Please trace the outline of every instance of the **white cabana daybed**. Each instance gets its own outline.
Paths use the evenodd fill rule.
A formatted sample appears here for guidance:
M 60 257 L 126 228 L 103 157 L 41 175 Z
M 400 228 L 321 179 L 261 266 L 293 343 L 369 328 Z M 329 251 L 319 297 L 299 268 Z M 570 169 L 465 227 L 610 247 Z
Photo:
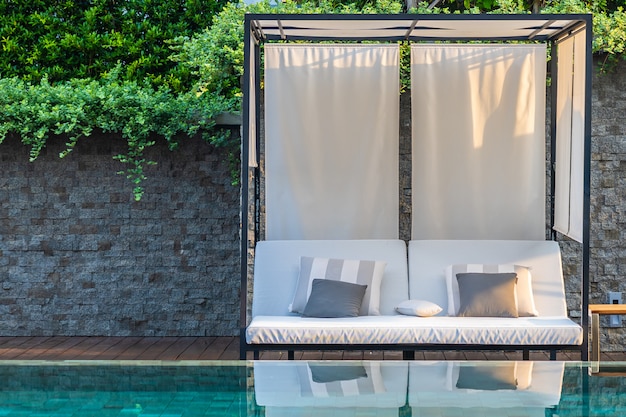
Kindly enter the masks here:
M 499 348 L 531 349 L 577 349 L 587 358 L 589 255 L 589 218 L 591 78 L 591 15 L 398 15 L 247 15 L 245 22 L 245 57 L 242 162 L 241 354 L 264 349 L 394 349 L 398 350 Z M 356 316 L 357 327 L 370 320 L 378 323 L 371 333 L 396 326 L 403 317 L 397 315 L 393 303 L 429 293 L 444 309 L 437 316 L 455 316 L 451 298 L 444 297 L 446 286 L 442 264 L 423 282 L 410 247 L 434 247 L 429 242 L 440 240 L 446 248 L 455 248 L 455 241 L 463 242 L 463 254 L 475 252 L 475 257 L 459 256 L 468 264 L 525 262 L 543 262 L 545 252 L 555 273 L 538 278 L 535 296 L 545 304 L 551 318 L 563 324 L 562 338 L 544 337 L 550 326 L 541 307 L 535 324 L 520 325 L 516 319 L 479 334 L 463 329 L 476 327 L 471 318 L 435 317 L 431 323 L 458 323 L 459 340 L 451 343 L 434 338 L 431 331 L 424 341 L 386 333 L 378 339 L 330 339 L 306 332 L 309 321 L 290 311 L 288 304 L 302 268 L 301 257 L 316 256 L 371 259 L 395 246 L 400 248 L 383 260 L 392 266 L 392 278 L 382 277 L 379 318 Z M 399 241 L 400 188 L 399 181 L 399 81 L 400 43 L 411 44 L 411 243 Z M 542 245 L 546 238 L 556 239 L 556 231 L 582 244 L 581 326 L 567 318 L 559 245 Z M 497 259 L 490 248 L 509 241 L 523 249 L 527 242 L 536 242 L 531 257 L 504 250 L 506 256 Z M 251 274 L 248 253 L 260 240 L 263 248 Z M 546 47 L 551 48 L 550 89 L 546 88 Z M 546 135 L 546 91 L 551 102 L 550 133 Z M 305 329 L 306 338 L 293 338 L 288 328 Z M 512 336 L 502 336 L 498 328 L 521 328 Z M 343 319 L 326 319 L 330 329 Z M 293 253 L 281 267 L 281 254 Z M 264 97 L 264 121 L 261 117 L 260 97 Z M 546 136 L 552 151 L 546 161 Z M 417 327 L 428 327 L 427 317 Z M 261 45 L 265 63 L 261 72 Z M 355 247 L 367 251 L 362 258 Z M 540 334 L 531 329 L 546 326 Z M 377 296 L 366 292 L 367 301 Z

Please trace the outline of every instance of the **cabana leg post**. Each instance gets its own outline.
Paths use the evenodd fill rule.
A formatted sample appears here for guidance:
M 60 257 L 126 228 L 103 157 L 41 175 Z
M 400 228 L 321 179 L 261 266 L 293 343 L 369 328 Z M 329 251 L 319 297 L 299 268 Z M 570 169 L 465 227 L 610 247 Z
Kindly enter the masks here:
M 245 328 L 241 328 L 240 331 L 240 354 L 239 359 L 241 360 L 245 360 L 247 356 L 247 346 L 245 336 Z

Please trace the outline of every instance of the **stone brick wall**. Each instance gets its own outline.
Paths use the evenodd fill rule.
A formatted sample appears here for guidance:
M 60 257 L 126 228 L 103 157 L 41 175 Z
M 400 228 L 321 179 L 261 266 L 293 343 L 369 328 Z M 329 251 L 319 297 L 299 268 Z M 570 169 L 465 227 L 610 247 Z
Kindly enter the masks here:
M 28 163 L 28 148 L 14 138 L 7 139 L 0 148 L 0 335 L 33 335 L 197 336 L 238 334 L 239 310 L 239 188 L 231 185 L 227 154 L 198 139 L 186 140 L 178 151 L 171 152 L 160 142 L 146 154 L 159 163 L 147 169 L 146 192 L 141 202 L 133 202 L 131 184 L 121 175 L 115 173 L 124 167 L 111 157 L 124 151 L 124 140 L 100 134 L 82 141 L 70 155 L 61 161 L 58 157 L 64 142 L 61 137 L 52 141 L 37 161 Z
M 591 233 L 591 260 L 590 273 L 591 277 L 590 298 L 591 303 L 606 303 L 608 291 L 622 292 L 623 302 L 626 302 L 626 62 L 622 60 L 607 74 L 595 74 L 593 81 L 592 128 L 593 141 L 592 148 L 591 207 L 592 226 Z M 626 316 L 621 327 L 608 329 L 608 317 L 601 317 L 602 350 L 623 350 L 626 345 Z M 569 281 L 567 288 L 576 291 L 577 282 Z

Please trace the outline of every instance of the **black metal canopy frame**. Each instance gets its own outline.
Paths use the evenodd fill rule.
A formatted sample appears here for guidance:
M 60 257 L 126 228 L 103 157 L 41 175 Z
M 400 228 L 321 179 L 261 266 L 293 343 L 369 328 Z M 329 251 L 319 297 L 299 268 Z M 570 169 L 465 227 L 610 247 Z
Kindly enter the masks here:
M 467 15 L 432 14 L 428 15 L 407 14 L 387 15 L 325 15 L 248 14 L 245 18 L 244 53 L 241 201 L 241 282 L 240 315 L 242 354 L 255 347 L 247 346 L 245 338 L 248 303 L 248 250 L 254 245 L 259 234 L 260 188 L 257 150 L 260 142 L 260 45 L 265 42 L 318 41 L 431 42 L 443 41 L 528 42 L 544 42 L 551 48 L 551 124 L 550 137 L 551 145 L 550 224 L 554 227 L 555 165 L 556 154 L 558 63 L 556 52 L 561 42 L 584 32 L 585 45 L 584 68 L 584 132 L 582 234 L 581 323 L 583 330 L 583 342 L 580 347 L 582 360 L 588 360 L 589 296 L 591 115 L 592 51 L 592 16 L 583 14 Z M 312 346 L 270 346 L 264 345 L 263 349 L 307 350 Z M 446 349 L 466 350 L 470 348 L 484 349 L 484 346 L 446 345 Z M 352 349 L 363 350 L 363 346 L 335 346 L 334 349 Z M 559 349 L 560 345 L 533 348 Z M 441 346 L 422 346 L 422 349 L 444 348 Z M 410 346 L 406 348 L 419 350 L 420 346 Z M 526 353 L 528 347 L 517 346 Z M 556 232 L 552 231 L 552 239 L 556 239 Z

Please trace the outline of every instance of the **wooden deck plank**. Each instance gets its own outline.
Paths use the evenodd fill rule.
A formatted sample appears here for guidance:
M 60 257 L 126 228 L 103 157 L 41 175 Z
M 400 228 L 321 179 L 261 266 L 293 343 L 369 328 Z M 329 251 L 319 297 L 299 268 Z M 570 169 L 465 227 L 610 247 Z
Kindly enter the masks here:
M 86 351 L 82 353 L 76 355 L 74 359 L 85 360 L 91 360 L 98 359 L 98 357 L 109 349 L 117 344 L 121 343 L 124 337 L 104 337 L 96 342 L 99 342 L 92 346 Z
M 503 351 L 487 351 L 489 352 L 485 352 L 486 357 L 490 360 L 508 360 L 506 353 Z M 520 358 L 521 360 L 521 356 L 520 354 Z
M 139 359 L 146 360 L 163 360 L 163 353 L 171 347 L 178 339 L 178 337 L 161 337 L 147 350 L 139 357 Z
M 106 337 L 98 337 L 88 336 L 83 339 L 80 343 L 67 350 L 60 355 L 59 360 L 77 360 L 83 358 L 95 349 L 97 345 L 105 342 Z
M 353 360 L 358 361 L 363 360 L 364 355 L 362 351 L 345 351 L 343 355 L 343 359 L 346 360 Z
M 8 360 L 12 360 L 25 353 L 30 351 L 34 352 L 37 347 L 49 339 L 49 337 L 29 337 L 27 338 L 19 338 L 14 341 L 14 343 L 7 343 L 0 351 L 0 358 Z
M 469 351 L 464 353 L 466 354 L 464 355 L 466 360 L 480 361 L 487 360 L 487 355 L 485 352 L 481 351 Z
M 510 351 L 506 351 L 506 350 L 501 353 L 504 353 L 506 360 L 515 361 L 520 361 L 524 359 L 524 356 L 522 352 Z M 536 356 L 537 354 L 530 352 L 528 355 L 529 358 L 532 358 L 534 354 Z M 543 360 L 544 356 L 543 355 L 543 351 L 538 354 L 542 355 L 540 360 Z
M 77 337 L 61 336 L 49 337 L 45 336 L 31 337 L 25 336 L 19 337 L 1 336 L 0 341 L 0 360 L 95 360 L 115 359 L 121 360 L 239 360 L 239 337 Z M 333 359 L 354 360 L 402 360 L 402 351 L 310 351 L 294 351 L 294 360 L 329 360 Z M 522 360 L 522 352 L 514 351 L 416 351 L 414 360 Z M 287 351 L 269 351 L 261 353 L 261 360 L 288 360 Z M 626 352 L 602 352 L 602 361 L 626 361 Z M 557 360 L 570 361 L 580 361 L 580 353 L 575 351 L 557 352 Z M 549 360 L 549 353 L 542 351 L 530 351 L 530 360 Z M 252 353 L 248 352 L 248 359 L 253 359 Z
M 450 360 L 455 361 L 465 360 L 465 352 L 445 351 L 444 353 L 444 357 L 446 360 Z
M 43 352 L 33 359 L 46 360 L 63 360 L 65 357 L 65 353 L 70 350 L 75 346 L 78 345 L 86 339 L 86 337 L 68 337 L 68 338 L 55 346 Z
M 383 360 L 384 358 L 384 352 L 382 351 L 369 351 L 364 354 L 364 360 Z
M 444 352 L 426 351 L 428 352 L 423 352 L 424 354 L 424 359 L 427 360 L 437 360 L 435 361 L 445 360 Z
M 239 340 L 240 339 L 232 337 L 230 343 L 226 348 L 222 354 L 219 359 L 222 360 L 238 360 L 239 358 Z
M 385 351 L 384 350 L 383 355 L 384 360 L 402 360 L 402 355 L 404 354 L 400 351 Z
M 130 347 L 138 342 L 142 338 L 138 337 L 117 337 L 117 343 L 112 344 L 107 348 L 102 351 L 98 355 L 94 357 L 94 359 L 101 360 L 114 360 L 121 354 Z
M 16 337 L 6 336 L 0 336 L 0 349 L 4 347 L 2 346 L 8 343 L 10 343 L 8 344 L 15 342 Z
M 303 351 L 302 354 L 301 359 L 304 360 L 316 360 L 321 359 L 322 355 L 320 351 Z
M 20 354 L 14 357 L 14 359 L 19 360 L 28 360 L 41 359 L 42 355 L 49 350 L 65 342 L 68 339 L 65 337 L 50 337 L 33 347 L 27 350 L 25 350 Z
M 287 359 L 287 353 L 283 351 L 266 351 L 261 353 L 260 358 L 262 360 L 278 360 Z M 220 357 L 221 355 L 224 352 L 220 352 Z
M 115 357 L 116 360 L 136 360 L 142 358 L 142 355 L 161 339 L 160 337 L 144 337 L 136 343 L 134 345 L 130 346 Z
M 201 356 L 217 338 L 215 337 L 197 337 L 195 342 L 189 345 L 179 356 L 179 360 L 199 360 Z
M 16 356 L 22 353 L 26 349 L 28 349 L 38 343 L 37 340 L 42 338 L 30 337 L 16 337 L 14 338 L 9 338 L 3 341 L 2 345 L 0 347 L 0 359 L 11 359 Z
M 322 360 L 342 360 L 343 358 L 343 351 L 326 351 L 322 352 Z
M 161 353 L 160 358 L 162 360 L 177 360 L 182 353 L 198 338 L 196 337 L 179 337 L 165 350 Z
M 201 355 L 199 359 L 204 360 L 216 360 L 220 359 L 220 357 L 232 342 L 235 337 L 218 337 L 213 341 Z
M 606 361 L 619 361 L 621 362 L 626 361 L 626 352 L 601 352 L 601 360 Z

